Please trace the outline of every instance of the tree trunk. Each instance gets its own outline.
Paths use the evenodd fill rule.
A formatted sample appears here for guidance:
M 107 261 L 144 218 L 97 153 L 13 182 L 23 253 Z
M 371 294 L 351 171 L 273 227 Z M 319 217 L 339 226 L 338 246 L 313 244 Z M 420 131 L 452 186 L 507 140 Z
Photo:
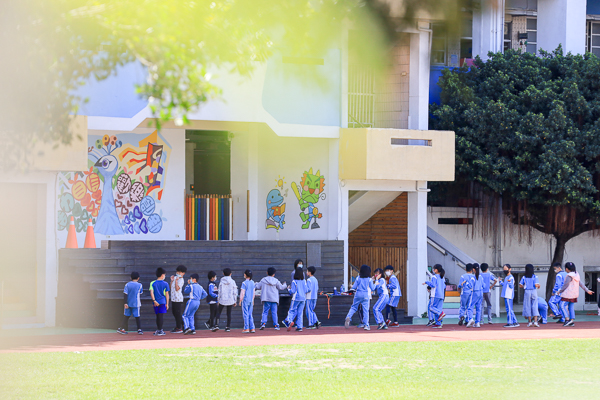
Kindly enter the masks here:
M 546 285 L 546 299 L 548 300 L 552 295 L 552 290 L 554 286 L 555 282 L 555 274 L 554 270 L 552 266 L 555 263 L 559 263 L 562 265 L 565 249 L 566 244 L 571 237 L 565 236 L 555 236 L 556 240 L 556 245 L 552 262 L 548 273 Z

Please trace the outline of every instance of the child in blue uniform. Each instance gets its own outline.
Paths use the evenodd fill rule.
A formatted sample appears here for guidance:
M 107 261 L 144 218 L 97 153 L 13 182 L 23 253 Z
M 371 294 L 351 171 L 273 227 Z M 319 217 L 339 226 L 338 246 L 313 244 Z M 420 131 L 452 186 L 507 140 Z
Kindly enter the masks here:
M 503 267 L 505 277 L 500 283 L 502 286 L 501 298 L 502 296 L 505 300 L 505 305 L 507 316 L 507 323 L 503 328 L 514 328 L 520 326 L 517 321 L 516 317 L 513 310 L 513 300 L 514 296 L 515 280 L 511 272 L 511 265 L 506 263 Z
M 430 326 L 433 328 L 442 328 L 445 315 L 443 311 L 443 305 L 445 297 L 445 292 L 446 286 L 444 278 L 446 272 L 440 264 L 435 264 L 432 270 L 434 274 L 435 274 L 431 280 L 422 284 L 431 287 L 432 293 L 432 299 L 430 307 L 432 318 L 435 322 Z
M 473 266 L 470 262 L 466 266 L 466 273 L 462 275 L 459 281 L 458 287 L 461 292 L 460 298 L 459 319 L 459 325 L 462 326 L 466 316 L 467 321 L 470 321 L 471 318 L 470 311 L 471 298 L 473 293 L 473 289 L 475 281 L 473 274 Z
M 255 333 L 255 327 L 253 317 L 253 308 L 255 292 L 255 284 L 252 278 L 252 271 L 248 269 L 244 272 L 245 281 L 242 283 L 239 304 L 242 308 L 243 317 L 244 323 L 244 329 L 241 333 Z
M 538 277 L 534 273 L 534 266 L 531 264 L 527 264 L 525 268 L 525 274 L 521 279 L 519 283 L 519 287 L 524 288 L 523 311 L 523 316 L 528 319 L 528 327 L 539 327 L 538 320 L 539 314 L 537 300 L 538 302 L 537 290 L 540 286 Z
M 478 263 L 473 264 L 474 278 L 474 282 L 473 291 L 469 308 L 469 314 L 471 315 L 471 319 L 468 320 L 467 328 L 475 327 L 476 328 L 480 328 L 480 324 L 482 315 L 483 293 L 483 288 L 484 282 L 483 278 L 480 274 L 479 267 Z
M 306 314 L 308 322 L 308 329 L 318 329 L 321 325 L 314 310 L 316 306 L 318 295 L 318 281 L 315 277 L 316 269 L 314 266 L 310 266 L 307 270 L 308 279 L 306 281 L 308 290 L 306 302 Z
M 218 287 L 216 284 L 216 272 L 210 270 L 207 276 L 209 283 L 208 283 L 206 300 L 209 305 L 209 320 L 205 322 L 206 329 L 218 331 L 218 327 L 215 327 L 216 320 L 218 307 Z
M 352 287 L 355 291 L 353 303 L 345 319 L 345 327 L 349 328 L 352 316 L 357 312 L 359 304 L 362 306 L 362 323 L 364 326 L 364 330 L 370 330 L 369 321 L 370 295 L 372 291 L 376 289 L 371 278 L 371 268 L 367 265 L 362 265 L 360 269 L 359 276 L 355 281 Z
M 151 282 L 149 288 L 151 297 L 153 301 L 154 310 L 156 315 L 156 319 L 157 329 L 154 334 L 156 336 L 164 336 L 165 334 L 164 329 L 163 331 L 164 316 L 167 312 L 169 307 L 169 284 L 164 280 L 166 272 L 163 268 L 159 267 L 156 271 L 156 275 L 157 279 Z
M 288 292 L 292 295 L 291 303 L 287 318 L 283 322 L 289 332 L 296 322 L 297 327 L 295 331 L 302 332 L 303 328 L 303 315 L 306 299 L 306 294 L 308 290 L 302 269 L 296 267 L 294 278 Z
M 545 299 L 541 297 L 538 297 L 538 311 L 540 315 L 541 320 L 541 324 L 547 324 L 548 310 L 549 306 Z
M 552 295 L 549 301 L 548 305 L 554 315 L 553 319 L 557 320 L 557 323 L 564 323 L 566 318 L 563 314 L 561 310 L 561 296 L 558 295 L 558 292 L 562 287 L 564 283 L 566 275 L 566 272 L 562 270 L 562 265 L 558 262 L 553 264 L 553 268 L 555 272 L 555 282 L 554 286 L 552 290 Z
M 184 326 L 184 335 L 195 334 L 195 314 L 199 307 L 201 300 L 207 297 L 207 293 L 197 282 L 199 278 L 198 274 L 193 273 L 190 277 L 188 284 L 183 290 L 184 295 L 189 295 L 189 299 L 187 303 L 183 314 Z
M 378 325 L 378 330 L 388 329 L 388 327 L 384 320 L 382 310 L 388 305 L 389 301 L 389 294 L 386 282 L 384 278 L 382 277 L 383 271 L 381 268 L 377 268 L 374 272 L 374 283 L 376 292 L 378 296 L 378 300 L 373 307 L 373 312 L 375 320 Z
M 143 288 L 141 283 L 139 283 L 140 276 L 139 273 L 134 271 L 130 274 L 131 281 L 126 284 L 124 288 L 124 318 L 122 327 L 118 328 L 117 332 L 121 334 L 127 334 L 128 322 L 129 318 L 133 315 L 136 321 L 137 329 L 137 334 L 144 334 L 141 328 L 140 313 L 141 302 L 140 297 L 143 292 Z
M 389 265 L 385 267 L 385 278 L 387 282 L 387 286 L 389 293 L 389 301 L 385 309 L 385 318 L 387 326 L 398 327 L 399 325 L 397 319 L 397 308 L 399 300 L 402 295 L 398 279 L 394 274 L 394 270 L 393 266 Z M 391 310 L 393 317 L 393 322 L 388 318 L 390 310 Z
M 487 316 L 487 323 L 492 325 L 491 309 L 492 311 L 491 297 L 490 293 L 492 288 L 494 287 L 497 281 L 496 277 L 493 273 L 489 271 L 489 265 L 486 263 L 481 263 L 481 275 L 483 279 L 483 300 L 486 304 L 485 309 L 485 313 Z

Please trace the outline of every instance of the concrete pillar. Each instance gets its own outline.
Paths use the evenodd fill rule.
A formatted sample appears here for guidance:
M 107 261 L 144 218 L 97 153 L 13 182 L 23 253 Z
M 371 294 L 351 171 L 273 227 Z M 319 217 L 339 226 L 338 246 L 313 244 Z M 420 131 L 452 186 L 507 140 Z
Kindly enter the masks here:
M 429 106 L 429 88 L 430 66 L 430 49 L 431 31 L 427 29 L 420 29 L 419 33 L 414 33 L 410 34 L 410 55 L 409 78 L 409 106 L 408 129 L 428 130 Z
M 549 51 L 553 51 L 561 44 L 565 54 L 569 52 L 576 54 L 583 54 L 585 51 L 586 27 L 586 11 L 587 5 L 586 0 L 544 0 L 538 2 L 537 33 L 537 48 Z
M 349 189 L 346 185 L 345 181 L 341 180 L 343 181 L 339 181 L 340 189 L 340 214 L 340 224 L 339 239 L 344 241 L 344 282 L 347 288 L 349 288 L 349 273 L 348 256 L 349 244 L 348 240 L 349 232 L 348 224 L 349 220 L 349 210 L 348 195 Z
M 407 288 L 408 316 L 420 317 L 423 313 L 427 311 L 427 296 L 426 287 L 422 284 L 426 281 L 427 259 L 427 182 L 417 182 L 417 192 L 408 192 L 408 250 L 407 273 Z
M 327 198 L 328 202 L 327 203 L 329 219 L 328 230 L 328 240 L 338 240 L 338 238 L 340 227 L 340 213 L 339 206 L 340 202 L 339 198 L 340 194 L 339 188 L 339 139 L 328 139 L 329 151 L 329 178 L 333 185 L 331 185 Z M 333 187 L 337 185 L 338 187 Z
M 472 44 L 473 58 L 479 56 L 484 60 L 488 59 L 488 52 L 496 53 L 503 51 L 503 40 L 505 0 L 494 0 L 490 1 L 481 2 L 481 7 L 473 12 L 473 23 Z

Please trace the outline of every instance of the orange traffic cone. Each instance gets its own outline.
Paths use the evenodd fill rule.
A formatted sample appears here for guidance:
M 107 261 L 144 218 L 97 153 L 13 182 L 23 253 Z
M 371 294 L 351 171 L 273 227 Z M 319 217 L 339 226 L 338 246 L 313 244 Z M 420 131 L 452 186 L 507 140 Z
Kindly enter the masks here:
M 94 231 L 92 224 L 92 220 L 91 217 L 88 221 L 88 223 L 85 240 L 84 247 L 85 248 L 96 248 L 96 245 Z
M 72 215 L 71 217 L 68 228 L 68 233 L 67 240 L 65 248 L 78 248 L 78 246 L 76 234 L 76 229 L 74 223 L 74 218 Z

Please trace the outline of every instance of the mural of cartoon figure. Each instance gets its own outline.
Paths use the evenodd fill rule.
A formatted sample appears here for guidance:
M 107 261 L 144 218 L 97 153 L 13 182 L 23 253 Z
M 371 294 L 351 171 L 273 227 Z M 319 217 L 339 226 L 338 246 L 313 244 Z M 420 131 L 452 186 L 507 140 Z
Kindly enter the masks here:
M 322 218 L 322 215 L 316 206 L 319 200 L 325 200 L 324 185 L 325 178 L 321 175 L 319 169 L 315 175 L 311 167 L 309 171 L 305 171 L 301 180 L 299 189 L 296 183 L 292 181 L 292 188 L 298 200 L 301 210 L 300 217 L 304 223 L 301 229 L 317 229 L 320 227 L 316 220 Z
M 285 220 L 285 212 L 286 204 L 282 202 L 285 200 L 278 189 L 273 189 L 268 193 L 266 201 L 267 210 L 266 229 L 274 228 L 278 230 L 284 228 Z
M 89 171 L 65 172 L 58 175 L 57 189 L 60 207 L 57 211 L 57 231 L 66 231 L 70 217 L 74 217 L 77 232 L 84 232 L 90 217 L 96 233 L 107 235 L 128 234 L 155 234 L 160 232 L 166 219 L 160 206 L 165 184 L 166 172 L 172 148 L 159 132 L 155 131 L 149 135 L 143 136 L 131 133 L 123 133 L 118 136 L 89 136 L 88 159 Z

